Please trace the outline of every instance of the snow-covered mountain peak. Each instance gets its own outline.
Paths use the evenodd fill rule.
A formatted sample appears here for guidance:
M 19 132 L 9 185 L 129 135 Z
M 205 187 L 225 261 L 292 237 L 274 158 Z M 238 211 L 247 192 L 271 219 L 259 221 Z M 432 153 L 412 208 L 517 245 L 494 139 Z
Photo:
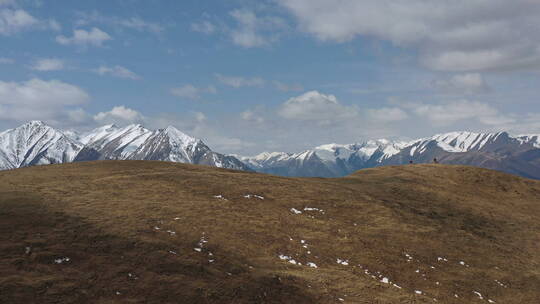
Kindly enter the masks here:
M 290 154 L 283 152 L 263 152 L 251 158 L 255 160 L 265 160 L 270 158 L 274 158 L 285 157 L 290 156 Z
M 176 128 L 172 126 L 169 126 L 163 130 L 164 133 L 168 135 L 171 140 L 176 143 L 181 143 L 185 146 L 193 145 L 201 141 L 184 133 Z
M 36 164 L 43 164 L 60 163 L 73 160 L 78 152 L 82 149 L 82 145 L 60 132 L 40 121 L 31 121 L 16 128 L 0 133 L 0 168 L 16 168 Z
M 22 125 L 24 126 L 47 126 L 46 123 L 40 120 L 33 120 L 28 122 L 24 124 Z
M 95 129 L 85 133 L 81 135 L 79 141 L 84 144 L 95 142 L 101 139 L 115 131 L 119 129 L 118 128 L 117 126 L 113 124 L 109 125 L 106 125 Z
M 86 133 L 79 134 L 75 131 L 63 131 L 57 130 L 40 121 L 31 121 L 13 129 L 7 130 L 0 133 L 0 169 L 11 169 L 34 165 L 61 163 L 76 161 L 109 160 L 155 160 L 199 164 L 242 170 L 250 170 L 247 166 L 234 157 L 220 154 L 213 151 L 200 140 L 192 137 L 171 126 L 164 129 L 153 131 L 147 129 L 139 124 L 134 124 L 123 127 L 119 127 L 113 124 L 103 126 Z
M 497 138 L 503 134 L 509 135 L 505 132 L 489 133 L 479 133 L 464 131 L 453 132 L 438 134 L 428 138 L 423 138 L 411 143 L 416 149 L 411 150 L 411 154 L 424 151 L 428 144 L 435 142 L 442 150 L 449 152 L 467 152 L 473 150 L 477 151 L 483 148 L 487 143 L 494 142 Z

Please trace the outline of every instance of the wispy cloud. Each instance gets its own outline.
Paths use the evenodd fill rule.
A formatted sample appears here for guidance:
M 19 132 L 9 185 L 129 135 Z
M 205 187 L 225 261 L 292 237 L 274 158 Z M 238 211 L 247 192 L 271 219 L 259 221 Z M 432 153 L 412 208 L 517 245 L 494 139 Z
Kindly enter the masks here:
M 60 59 L 54 58 L 44 58 L 36 61 L 31 67 L 31 69 L 39 71 L 56 71 L 64 69 L 64 61 Z
M 144 116 L 137 111 L 122 105 L 113 107 L 110 111 L 97 113 L 94 117 L 94 120 L 100 123 L 119 123 L 117 122 L 126 123 L 139 123 L 144 121 Z
M 76 45 L 85 47 L 90 46 L 94 46 L 99 47 L 103 46 L 103 43 L 107 41 L 112 40 L 112 37 L 107 33 L 103 31 L 95 27 L 87 31 L 83 29 L 77 29 L 73 31 L 73 35 L 71 37 L 67 37 L 63 35 L 56 36 L 56 40 L 59 44 L 66 45 Z
M 200 99 L 202 94 L 216 94 L 217 92 L 216 88 L 212 86 L 209 86 L 205 88 L 195 87 L 195 86 L 191 84 L 187 84 L 182 86 L 173 88 L 170 91 L 171 94 L 177 97 L 190 99 L 191 100 L 198 100 Z
M 249 78 L 238 76 L 227 76 L 219 74 L 215 74 L 215 75 L 219 82 L 228 86 L 235 87 L 233 88 L 248 87 L 261 87 L 265 85 L 265 80 L 259 77 L 255 77 Z
M 122 66 L 116 65 L 111 67 L 107 66 L 101 66 L 93 71 L 97 73 L 97 74 L 102 75 L 109 75 L 114 77 L 127 79 L 138 80 L 142 78 L 137 74 L 130 70 Z
M 236 26 L 229 30 L 229 34 L 234 44 L 247 48 L 262 47 L 270 44 L 278 40 L 281 32 L 285 30 L 289 27 L 284 19 L 276 16 L 259 16 L 253 11 L 245 9 L 238 9 L 230 12 L 230 15 L 237 24 Z
M 76 21 L 76 25 L 81 26 L 85 26 L 91 24 L 102 24 L 111 26 L 115 26 L 121 28 L 125 28 L 135 30 L 141 32 L 148 32 L 158 34 L 164 31 L 165 27 L 159 23 L 147 21 L 139 17 L 128 17 L 106 16 L 96 11 L 90 12 L 80 12 L 78 20 Z
M 299 92 L 304 90 L 304 88 L 302 85 L 298 84 L 286 84 L 279 81 L 274 81 L 273 83 L 277 90 L 284 92 Z
M 203 33 L 208 35 L 214 33 L 216 30 L 216 26 L 212 23 L 206 20 L 205 21 L 197 22 L 191 24 L 191 30 L 197 32 Z

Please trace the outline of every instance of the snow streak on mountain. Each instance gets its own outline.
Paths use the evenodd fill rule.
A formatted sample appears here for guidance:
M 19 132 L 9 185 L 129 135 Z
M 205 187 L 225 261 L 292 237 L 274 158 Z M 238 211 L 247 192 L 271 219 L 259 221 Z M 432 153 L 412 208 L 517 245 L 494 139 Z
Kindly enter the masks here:
M 0 169 L 11 169 L 34 165 L 52 164 L 57 163 L 71 162 L 82 148 L 83 145 L 67 136 L 63 133 L 52 128 L 38 121 L 32 121 L 17 128 L 5 131 L 0 134 Z

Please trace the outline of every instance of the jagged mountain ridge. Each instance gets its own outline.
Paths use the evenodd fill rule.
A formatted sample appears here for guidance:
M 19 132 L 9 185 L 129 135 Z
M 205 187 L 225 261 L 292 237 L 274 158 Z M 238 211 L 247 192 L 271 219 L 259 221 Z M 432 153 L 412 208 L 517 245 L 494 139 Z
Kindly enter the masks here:
M 287 176 L 308 176 L 335 177 L 347 175 L 359 169 L 388 165 L 397 165 L 406 164 L 411 161 L 415 163 L 431 163 L 435 158 L 442 163 L 472 165 L 511 173 L 530 178 L 540 179 L 540 135 L 528 135 L 512 136 L 506 132 L 490 133 L 458 132 L 452 132 L 406 142 L 395 142 L 387 140 L 373 140 L 358 144 L 346 145 L 333 144 L 320 146 L 300 153 L 267 152 L 251 157 L 239 157 L 242 161 L 256 171 Z
M 251 170 L 238 159 L 214 152 L 200 140 L 189 136 L 170 126 L 164 129 L 154 130 L 147 129 L 140 125 L 131 125 L 121 128 L 114 125 L 104 126 L 83 134 L 70 131 L 63 131 L 55 129 L 40 121 L 32 121 L 17 128 L 4 131 L 0 135 L 0 169 L 13 169 L 33 165 L 37 165 L 96 160 L 155 160 L 207 165 L 240 170 Z
M 62 163 L 77 161 L 108 160 L 155 160 L 207 165 L 240 170 L 251 170 L 278 175 L 293 176 L 337 177 L 347 175 L 360 169 L 389 165 L 408 164 L 411 160 L 415 163 L 430 163 L 436 157 L 441 163 L 469 165 L 498 170 L 530 178 L 540 179 L 540 136 L 535 134 L 512 136 L 506 132 L 490 133 L 452 132 L 406 142 L 385 140 L 371 140 L 363 143 L 343 145 L 335 144 L 324 145 L 299 153 L 265 152 L 253 157 L 245 157 L 219 154 L 213 151 L 201 140 L 191 137 L 172 127 L 156 130 L 149 130 L 140 125 L 131 125 L 124 127 L 113 125 L 107 125 L 83 134 L 55 129 L 39 121 L 32 121 L 17 128 L 0 132 L 0 169 L 12 169 L 34 165 Z

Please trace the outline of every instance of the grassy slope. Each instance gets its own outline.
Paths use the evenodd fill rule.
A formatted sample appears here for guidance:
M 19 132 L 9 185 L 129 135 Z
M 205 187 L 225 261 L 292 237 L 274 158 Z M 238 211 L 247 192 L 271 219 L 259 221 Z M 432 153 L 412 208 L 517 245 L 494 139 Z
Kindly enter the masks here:
M 487 303 L 488 298 L 498 303 L 538 303 L 540 296 L 540 183 L 492 171 L 462 166 L 417 165 L 368 169 L 341 179 L 288 178 L 180 164 L 133 161 L 114 162 L 109 161 L 34 167 L 0 173 L 0 303 L 15 303 L 340 303 L 339 297 L 346 303 L 434 303 L 435 299 L 440 303 Z M 305 266 L 297 266 L 279 259 L 278 254 L 290 256 Z M 290 208 L 302 210 L 306 207 L 323 209 L 294 214 Z M 207 241 L 200 252 L 194 251 L 202 237 Z M 70 262 L 55 264 L 54 259 L 69 256 Z M 247 194 L 263 195 L 265 199 L 243 198 Z M 337 258 L 348 260 L 348 265 L 337 264 Z M 384 277 L 401 288 L 380 281 Z M 306 267 L 307 262 L 315 263 L 319 268 Z M 216 199 L 213 195 L 222 195 L 228 200 Z M 482 299 L 472 291 L 481 292 Z

